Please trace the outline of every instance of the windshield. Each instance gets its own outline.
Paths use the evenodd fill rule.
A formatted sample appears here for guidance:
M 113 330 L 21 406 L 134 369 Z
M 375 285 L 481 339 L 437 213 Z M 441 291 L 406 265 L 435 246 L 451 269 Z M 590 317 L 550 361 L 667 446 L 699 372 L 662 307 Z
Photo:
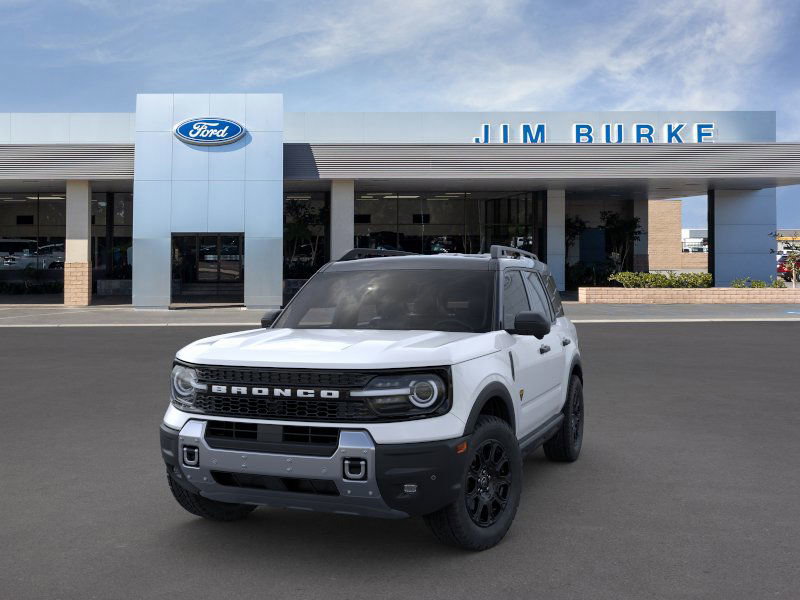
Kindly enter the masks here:
M 325 272 L 315 275 L 290 303 L 275 324 L 275 328 L 325 328 L 348 329 L 418 330 L 470 332 L 486 332 L 491 330 L 493 309 L 494 272 L 473 270 L 393 270 L 376 270 Z

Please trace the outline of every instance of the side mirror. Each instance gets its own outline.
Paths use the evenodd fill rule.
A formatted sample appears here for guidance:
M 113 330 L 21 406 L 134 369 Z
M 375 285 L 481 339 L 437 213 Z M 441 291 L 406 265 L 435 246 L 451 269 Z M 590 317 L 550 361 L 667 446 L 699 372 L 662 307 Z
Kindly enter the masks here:
M 282 311 L 281 309 L 270 309 L 265 312 L 261 319 L 261 327 L 264 328 L 271 328 L 271 327 L 280 315 Z
M 538 312 L 532 311 L 525 311 L 517 314 L 515 318 L 514 327 L 509 333 L 520 335 L 531 335 L 540 340 L 551 331 L 551 323 L 549 318 Z

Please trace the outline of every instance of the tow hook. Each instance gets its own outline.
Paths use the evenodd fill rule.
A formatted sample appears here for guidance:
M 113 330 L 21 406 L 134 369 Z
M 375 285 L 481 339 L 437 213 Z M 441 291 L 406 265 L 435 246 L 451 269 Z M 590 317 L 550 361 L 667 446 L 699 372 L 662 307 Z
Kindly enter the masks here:
M 360 458 L 344 458 L 343 466 L 344 478 L 345 480 L 362 481 L 367 478 L 367 463 L 366 459 Z

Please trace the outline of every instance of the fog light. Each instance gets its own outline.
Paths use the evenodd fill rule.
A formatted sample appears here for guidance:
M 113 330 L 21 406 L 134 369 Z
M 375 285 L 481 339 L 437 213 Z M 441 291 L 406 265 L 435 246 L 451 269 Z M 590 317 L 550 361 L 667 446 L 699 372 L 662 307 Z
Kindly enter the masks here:
M 414 494 L 417 492 L 417 488 L 418 488 L 417 484 L 404 484 L 403 487 L 403 492 L 407 494 Z

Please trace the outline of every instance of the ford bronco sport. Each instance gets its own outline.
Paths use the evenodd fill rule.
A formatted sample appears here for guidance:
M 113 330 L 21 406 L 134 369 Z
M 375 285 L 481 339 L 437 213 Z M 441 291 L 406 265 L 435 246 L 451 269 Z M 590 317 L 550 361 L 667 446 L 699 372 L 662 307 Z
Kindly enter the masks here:
M 497 544 L 510 528 L 519 504 L 522 481 L 522 456 L 541 445 L 550 460 L 568 462 L 578 459 L 583 437 L 583 377 L 575 328 L 565 316 L 552 274 L 532 253 L 494 245 L 488 255 L 401 255 L 406 253 L 357 249 L 320 269 L 282 310 L 266 313 L 261 328 L 198 340 L 177 352 L 171 375 L 171 402 L 161 425 L 161 448 L 172 493 L 180 505 L 194 515 L 224 521 L 244 518 L 259 505 L 388 518 L 422 516 L 440 541 L 472 550 L 482 550 Z

